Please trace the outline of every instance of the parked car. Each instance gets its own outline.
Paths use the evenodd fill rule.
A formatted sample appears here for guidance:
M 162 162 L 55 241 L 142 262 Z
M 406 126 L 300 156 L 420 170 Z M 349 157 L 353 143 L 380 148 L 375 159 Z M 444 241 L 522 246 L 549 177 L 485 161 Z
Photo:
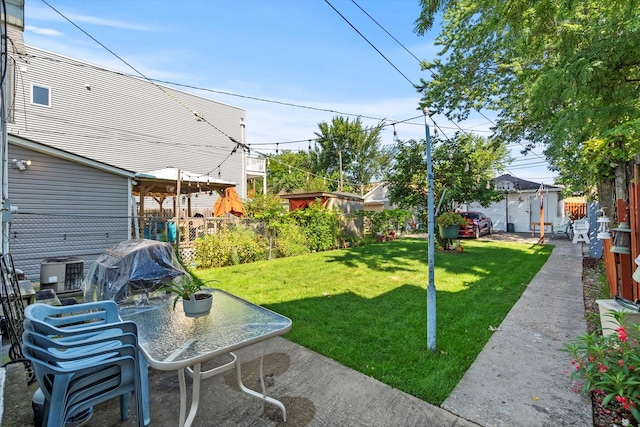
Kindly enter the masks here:
M 469 237 L 478 238 L 482 235 L 491 234 L 493 230 L 492 220 L 483 213 L 475 211 L 471 211 L 467 212 L 459 212 L 467 221 L 467 225 L 460 226 L 458 237 Z

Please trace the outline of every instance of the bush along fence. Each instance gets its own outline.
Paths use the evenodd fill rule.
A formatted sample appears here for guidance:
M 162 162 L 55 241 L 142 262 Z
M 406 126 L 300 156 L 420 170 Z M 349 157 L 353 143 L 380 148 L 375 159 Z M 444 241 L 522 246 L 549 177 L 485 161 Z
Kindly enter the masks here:
M 21 212 L 12 215 L 9 236 L 11 251 L 17 268 L 23 270 L 31 280 L 39 278 L 42 261 L 49 257 L 79 257 L 84 261 L 83 269 L 85 274 L 95 259 L 117 243 L 133 238 L 144 238 L 173 243 L 184 265 L 201 268 L 214 267 L 299 255 L 305 253 L 359 245 L 374 238 L 373 234 L 363 238 L 361 223 L 358 232 L 353 232 L 353 227 L 346 227 L 347 220 L 353 222 L 354 218 L 346 218 L 341 211 L 324 207 L 319 204 L 312 204 L 307 209 L 288 212 L 282 209 L 254 218 L 237 218 L 203 217 L 183 218 L 176 225 L 174 216 L 147 216 L 143 217 L 92 215 L 64 215 Z M 399 226 L 403 221 L 387 214 L 369 212 L 366 214 L 374 217 L 372 230 L 388 231 Z

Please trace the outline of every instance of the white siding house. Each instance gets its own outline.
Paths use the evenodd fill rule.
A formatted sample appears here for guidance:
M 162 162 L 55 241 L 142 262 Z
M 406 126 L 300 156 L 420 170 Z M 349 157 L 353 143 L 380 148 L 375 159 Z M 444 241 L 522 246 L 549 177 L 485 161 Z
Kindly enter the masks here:
M 462 206 L 462 210 L 481 211 L 492 219 L 494 231 L 508 231 L 508 225 L 512 224 L 512 232 L 528 232 L 532 230 L 532 223 L 540 222 L 540 205 L 542 196 L 544 222 L 554 222 L 558 219 L 563 217 L 562 200 L 561 194 L 562 188 L 557 186 L 544 184 L 517 178 L 507 174 L 494 178 L 493 182 L 497 189 L 504 191 L 505 195 L 504 199 L 487 207 L 483 207 L 477 203 L 473 203 Z
M 264 179 L 261 168 L 247 168 L 248 155 L 244 148 L 245 110 L 193 94 L 34 47 L 24 46 L 21 31 L 10 27 L 6 101 L 8 112 L 6 130 L 8 134 L 8 192 L 3 194 L 3 207 L 17 206 L 19 211 L 3 216 L 5 235 L 4 244 L 13 255 L 17 267 L 25 271 L 30 279 L 37 279 L 40 263 L 45 257 L 78 256 L 84 260 L 85 271 L 93 259 L 117 242 L 130 238 L 136 203 L 131 196 L 135 175 L 171 167 L 235 184 L 238 194 L 245 200 L 247 171 Z M 193 207 L 212 208 L 217 195 L 209 191 L 191 200 Z M 31 161 L 25 169 L 14 167 L 12 159 Z
M 245 151 L 241 148 L 245 115 L 244 110 L 189 93 L 160 85 L 138 77 L 127 75 L 33 47 L 26 46 L 26 60 L 17 62 L 14 79 L 13 122 L 8 123 L 8 133 L 29 139 L 97 161 L 124 169 L 140 173 L 172 167 L 234 182 L 241 197 L 246 197 L 245 169 Z

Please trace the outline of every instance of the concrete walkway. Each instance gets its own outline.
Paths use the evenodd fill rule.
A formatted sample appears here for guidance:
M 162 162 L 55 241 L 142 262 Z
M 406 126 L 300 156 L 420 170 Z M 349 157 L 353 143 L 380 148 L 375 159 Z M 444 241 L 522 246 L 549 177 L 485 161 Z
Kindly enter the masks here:
M 560 351 L 564 343 L 586 331 L 582 285 L 582 244 L 572 245 L 565 237 L 547 241 L 556 246 L 548 261 L 535 277 L 452 393 L 443 403 L 442 407 L 464 418 L 484 426 L 593 426 L 591 400 L 573 391 L 569 375 L 571 359 L 568 354 Z
M 571 383 L 564 371 L 570 369 L 567 354 L 558 351 L 562 344 L 587 329 L 583 316 L 581 276 L 582 267 L 580 248 L 563 239 L 549 242 L 557 245 L 549 260 L 534 279 L 442 408 L 434 406 L 279 337 L 236 352 L 243 363 L 243 381 L 250 387 L 258 389 L 258 359 L 264 353 L 264 372 L 269 394 L 281 400 L 287 407 L 287 423 L 283 422 L 281 412 L 273 406 L 239 392 L 232 373 L 203 380 L 199 411 L 194 426 L 368 426 L 456 426 L 592 426 L 590 401 L 571 391 Z M 179 403 L 178 380 L 175 372 L 150 371 L 152 426 L 177 426 Z M 97 406 L 88 426 L 134 426 L 134 417 L 125 422 L 119 422 L 118 401 Z M 18 415 L 18 408 L 5 398 L 4 426 L 28 426 L 30 420 Z M 502 235 L 511 238 L 526 240 L 526 236 Z

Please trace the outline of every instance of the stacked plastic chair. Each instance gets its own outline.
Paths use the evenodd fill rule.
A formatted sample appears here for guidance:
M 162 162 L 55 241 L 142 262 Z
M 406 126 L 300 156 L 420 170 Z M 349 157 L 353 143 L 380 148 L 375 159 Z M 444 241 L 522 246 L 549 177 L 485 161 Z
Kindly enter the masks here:
M 112 301 L 99 301 L 89 303 L 57 307 L 44 304 L 33 304 L 26 307 L 23 340 L 23 355 L 33 363 L 34 372 L 44 398 L 42 426 L 63 426 L 75 416 L 97 404 L 116 397 L 120 398 L 121 420 L 128 420 L 131 394 L 135 396 L 136 425 L 141 426 L 149 424 L 148 385 L 147 363 L 138 348 L 136 323 L 120 321 L 116 303 Z

